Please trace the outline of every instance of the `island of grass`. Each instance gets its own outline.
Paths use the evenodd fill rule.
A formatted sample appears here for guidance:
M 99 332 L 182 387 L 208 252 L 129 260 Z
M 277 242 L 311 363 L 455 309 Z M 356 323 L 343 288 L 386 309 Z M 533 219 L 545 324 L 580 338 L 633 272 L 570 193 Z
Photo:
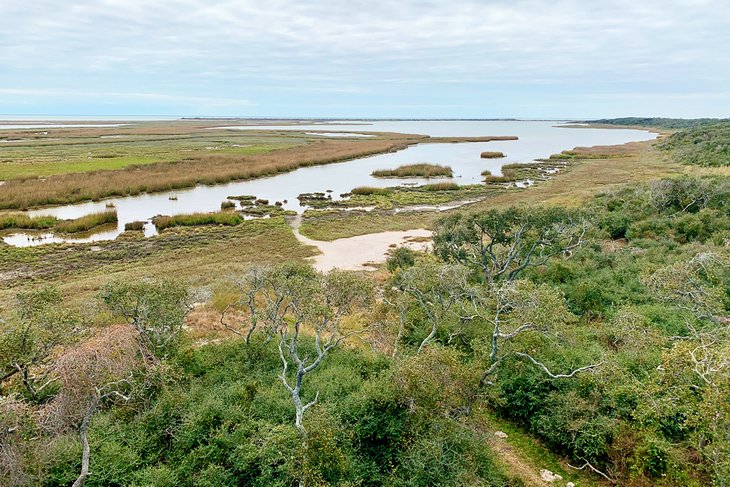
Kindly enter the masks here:
M 400 165 L 397 169 L 374 170 L 371 175 L 375 177 L 386 178 L 397 178 L 420 177 L 428 178 L 433 177 L 453 177 L 452 167 L 426 163 Z
M 31 217 L 25 214 L 15 213 L 0 215 L 0 230 L 51 230 L 61 233 L 81 233 L 90 231 L 103 226 L 114 225 L 118 222 L 116 209 L 110 209 L 105 211 L 86 215 L 76 219 L 68 220 L 59 220 L 52 216 L 41 216 Z
M 504 153 L 497 151 L 486 151 L 481 153 L 481 158 L 491 159 L 498 158 L 502 158 L 506 157 Z

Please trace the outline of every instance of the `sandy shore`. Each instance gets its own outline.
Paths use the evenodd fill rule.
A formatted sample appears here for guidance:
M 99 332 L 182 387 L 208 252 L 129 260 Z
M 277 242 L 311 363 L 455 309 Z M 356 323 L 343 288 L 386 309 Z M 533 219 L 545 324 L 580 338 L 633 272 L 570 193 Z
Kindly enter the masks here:
M 320 250 L 321 254 L 311 258 L 312 265 L 324 273 L 336 268 L 343 270 L 375 270 L 368 264 L 379 264 L 386 260 L 388 250 L 397 246 L 405 246 L 415 250 L 424 250 L 430 248 L 430 238 L 433 232 L 423 229 L 418 229 L 406 231 L 391 231 L 364 235 L 330 241 L 319 241 L 308 238 L 302 235 L 295 228 L 294 232 L 298 240 L 304 244 L 316 247 Z

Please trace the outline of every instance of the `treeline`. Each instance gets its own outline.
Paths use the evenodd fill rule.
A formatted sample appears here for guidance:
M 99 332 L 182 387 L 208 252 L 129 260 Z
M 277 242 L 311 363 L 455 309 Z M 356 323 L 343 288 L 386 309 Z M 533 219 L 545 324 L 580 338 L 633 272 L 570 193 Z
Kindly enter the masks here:
M 730 122 L 730 119 L 698 118 L 700 119 L 683 119 L 652 117 L 622 117 L 624 118 L 602 119 L 584 121 L 581 123 L 602 124 L 606 125 L 629 126 L 651 127 L 667 129 L 683 129 L 699 127 Z

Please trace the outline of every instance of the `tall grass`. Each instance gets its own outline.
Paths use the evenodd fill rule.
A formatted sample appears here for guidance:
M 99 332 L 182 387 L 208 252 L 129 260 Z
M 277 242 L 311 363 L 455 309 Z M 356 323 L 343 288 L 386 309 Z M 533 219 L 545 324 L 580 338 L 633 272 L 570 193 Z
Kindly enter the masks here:
M 64 233 L 73 233 L 84 232 L 103 225 L 110 224 L 116 224 L 118 220 L 116 210 L 107 210 L 107 211 L 91 214 L 72 220 L 66 220 L 58 222 L 54 228 L 57 232 Z
M 99 200 L 106 197 L 132 195 L 150 192 L 170 191 L 199 184 L 219 184 L 232 181 L 273 175 L 303 167 L 337 162 L 402 149 L 419 140 L 413 139 L 384 138 L 375 140 L 341 141 L 318 141 L 302 145 L 259 154 L 240 155 L 236 154 L 213 154 L 199 155 L 174 163 L 163 163 L 140 166 L 133 166 L 117 171 L 98 171 L 85 173 L 83 177 L 73 174 L 52 176 L 42 180 L 34 178 L 9 180 L 0 189 L 0 209 L 25 209 L 38 206 L 67 204 L 87 200 Z
M 212 213 L 200 213 L 184 214 L 172 216 L 158 216 L 153 218 L 152 221 L 159 231 L 172 227 L 181 226 L 219 225 L 234 226 L 241 223 L 245 220 L 241 215 L 231 212 L 216 212 Z
M 402 165 L 395 169 L 381 170 L 372 171 L 372 176 L 377 177 L 392 178 L 413 177 L 453 177 L 452 167 L 426 163 L 416 164 Z
M 362 186 L 360 187 L 356 187 L 350 192 L 355 195 L 388 195 L 392 190 L 388 188 L 382 188 L 366 186 Z
M 504 153 L 497 151 L 486 151 L 481 153 L 481 158 L 501 158 L 506 157 Z
M 34 229 L 32 230 L 48 229 L 54 226 L 58 221 L 55 217 L 49 216 L 30 217 L 24 214 L 8 214 L 6 215 L 0 215 L 0 230 L 9 229 Z
M 422 186 L 421 189 L 425 191 L 447 191 L 458 190 L 459 188 L 458 184 L 451 182 L 444 182 L 440 183 L 436 183 Z

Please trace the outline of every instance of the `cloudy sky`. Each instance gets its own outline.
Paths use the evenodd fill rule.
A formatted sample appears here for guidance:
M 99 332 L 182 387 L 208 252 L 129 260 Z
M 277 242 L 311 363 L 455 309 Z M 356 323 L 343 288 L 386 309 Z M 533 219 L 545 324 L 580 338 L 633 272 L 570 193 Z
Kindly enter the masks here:
M 375 117 L 474 117 L 581 118 L 637 115 L 730 117 L 730 2 L 726 0 L 442 0 L 26 0 L 0 0 L 0 114 Z

